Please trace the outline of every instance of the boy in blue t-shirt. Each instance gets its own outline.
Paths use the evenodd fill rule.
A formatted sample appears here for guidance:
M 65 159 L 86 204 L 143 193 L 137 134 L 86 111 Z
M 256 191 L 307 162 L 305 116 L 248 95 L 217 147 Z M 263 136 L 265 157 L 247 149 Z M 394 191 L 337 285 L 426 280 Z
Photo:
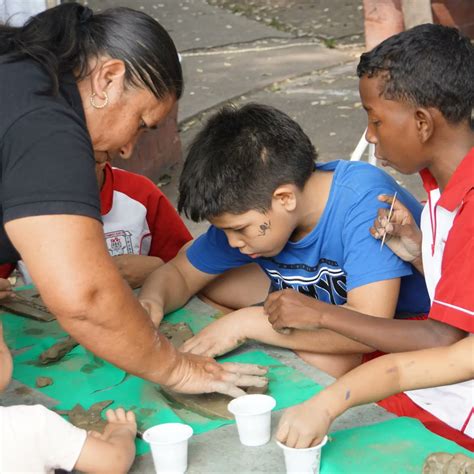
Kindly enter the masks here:
M 164 314 L 181 306 L 192 296 L 225 271 L 254 262 L 260 266 L 271 281 L 271 292 L 287 288 L 335 305 L 347 305 L 363 313 L 386 318 L 405 313 L 424 313 L 429 310 L 429 301 L 423 277 L 385 247 L 371 237 L 369 230 L 380 204 L 376 196 L 398 192 L 398 198 L 419 221 L 421 205 L 382 170 L 364 163 L 341 161 L 315 165 L 316 153 L 310 141 L 298 124 L 282 112 L 265 105 L 249 104 L 240 108 L 226 107 L 213 116 L 192 144 L 180 180 L 178 209 L 195 221 L 206 219 L 212 224 L 187 250 L 158 270 L 145 283 L 139 298 L 157 325 Z M 337 377 L 361 362 L 361 354 L 374 350 L 330 331 L 293 331 L 290 335 L 274 332 L 261 306 L 238 310 L 221 318 L 186 343 L 181 350 L 209 356 L 221 355 L 249 338 L 300 351 L 304 359 Z

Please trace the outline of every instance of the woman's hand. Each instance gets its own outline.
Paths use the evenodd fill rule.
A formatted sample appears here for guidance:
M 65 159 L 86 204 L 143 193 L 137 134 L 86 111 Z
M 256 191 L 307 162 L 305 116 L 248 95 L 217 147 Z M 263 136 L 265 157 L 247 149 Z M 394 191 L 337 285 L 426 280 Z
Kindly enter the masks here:
M 276 439 L 286 446 L 293 448 L 306 448 L 318 445 L 327 433 L 331 424 L 332 419 L 327 409 L 316 396 L 299 405 L 288 408 L 284 413 L 279 424 L 276 435 Z
M 246 308 L 223 316 L 202 330 L 183 344 L 179 350 L 185 352 L 210 357 L 217 357 L 233 350 L 246 342 L 247 338 L 247 325 L 251 324 L 251 320 L 246 315 Z
M 234 397 L 247 394 L 241 387 L 262 387 L 268 384 L 268 380 L 263 376 L 267 373 L 267 368 L 251 364 L 227 363 L 220 364 L 210 358 L 187 353 L 180 353 L 181 357 L 173 369 L 166 384 L 166 387 L 177 392 L 183 393 L 194 394 L 218 392 Z
M 326 303 L 321 302 L 313 298 L 302 294 L 295 290 L 290 289 L 286 289 L 278 292 L 271 293 L 267 298 L 264 305 L 264 310 L 274 330 L 278 332 L 289 329 L 315 330 L 321 328 L 321 319 Z
M 382 239 L 386 233 L 385 243 L 393 252 L 403 260 L 415 264 L 416 260 L 421 260 L 421 250 L 422 234 L 411 213 L 399 200 L 395 200 L 391 217 L 390 222 L 388 221 L 389 209 L 384 208 L 378 209 L 378 216 L 370 230 L 371 235 L 377 239 Z M 381 195 L 377 198 L 381 201 L 391 205 L 393 200 L 393 196 Z

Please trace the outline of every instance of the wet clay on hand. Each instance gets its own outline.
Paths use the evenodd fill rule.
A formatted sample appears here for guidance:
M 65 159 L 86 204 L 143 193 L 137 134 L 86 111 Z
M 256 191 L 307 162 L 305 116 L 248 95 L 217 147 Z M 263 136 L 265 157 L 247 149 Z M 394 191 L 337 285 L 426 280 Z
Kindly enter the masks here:
M 107 400 L 93 404 L 87 411 L 80 404 L 76 404 L 71 410 L 65 410 L 55 411 L 59 414 L 68 416 L 70 422 L 77 427 L 90 431 L 96 431 L 102 434 L 108 422 L 102 418 L 101 413 L 103 410 L 113 403 L 113 400 Z
M 194 395 L 184 394 L 178 393 L 161 388 L 161 391 L 165 397 L 173 403 L 181 405 L 183 408 L 207 417 L 217 417 L 232 420 L 233 416 L 227 409 L 227 405 L 232 399 L 232 397 L 218 393 L 214 393 Z M 262 387 L 249 387 L 244 389 L 247 394 L 263 394 L 267 392 L 268 388 L 268 383 Z

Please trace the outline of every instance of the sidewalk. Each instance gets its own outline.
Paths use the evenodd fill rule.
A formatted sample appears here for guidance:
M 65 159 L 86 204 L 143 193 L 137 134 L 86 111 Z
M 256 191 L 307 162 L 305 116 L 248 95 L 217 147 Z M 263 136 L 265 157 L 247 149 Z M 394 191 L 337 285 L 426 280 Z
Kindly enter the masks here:
M 320 161 L 328 161 L 339 158 L 348 159 L 366 127 L 366 115 L 361 107 L 355 70 L 363 48 L 361 0 L 322 0 L 318 2 L 279 0 L 275 1 L 181 0 L 88 0 L 88 5 L 94 9 L 103 9 L 114 6 L 127 6 L 144 11 L 159 20 L 172 36 L 183 59 L 185 90 L 179 105 L 180 136 L 184 152 L 208 115 L 229 101 L 237 103 L 260 102 L 280 108 L 300 123 L 318 151 Z M 419 198 L 423 195 L 418 177 L 405 177 L 388 169 L 396 178 Z M 167 172 L 172 175 L 171 183 L 161 188 L 175 203 L 180 165 Z M 207 228 L 207 224 L 187 222 L 193 235 L 198 235 Z

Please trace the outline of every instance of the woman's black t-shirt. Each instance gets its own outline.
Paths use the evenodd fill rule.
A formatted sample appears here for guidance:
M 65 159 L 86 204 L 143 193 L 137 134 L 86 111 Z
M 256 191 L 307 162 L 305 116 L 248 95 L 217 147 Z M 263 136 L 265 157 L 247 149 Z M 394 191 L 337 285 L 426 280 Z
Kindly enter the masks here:
M 1 162 L 0 177 L 0 216 L 2 224 L 0 228 L 0 264 L 19 260 L 19 255 L 5 234 L 4 224 L 9 221 L 30 216 L 67 214 L 88 216 L 100 220 L 100 204 L 98 187 L 95 174 L 95 162 L 90 137 L 87 130 L 81 100 L 74 77 L 69 75 L 62 78 L 58 97 L 51 94 L 51 80 L 47 72 L 32 59 L 11 63 L 3 62 L 0 56 L 0 158 Z M 31 236 L 33 246 L 35 236 Z

